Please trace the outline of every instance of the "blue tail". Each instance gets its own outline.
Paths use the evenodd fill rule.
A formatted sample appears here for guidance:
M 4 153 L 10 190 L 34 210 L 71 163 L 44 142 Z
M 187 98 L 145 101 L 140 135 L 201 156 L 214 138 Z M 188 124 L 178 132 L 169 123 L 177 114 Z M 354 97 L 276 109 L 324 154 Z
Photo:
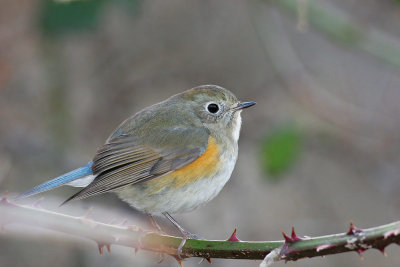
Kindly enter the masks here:
M 60 176 L 37 186 L 17 196 L 17 198 L 23 198 L 31 196 L 48 190 L 53 189 L 70 182 L 81 178 L 92 174 L 92 170 L 91 167 L 94 163 L 92 161 L 87 164 L 77 169 Z

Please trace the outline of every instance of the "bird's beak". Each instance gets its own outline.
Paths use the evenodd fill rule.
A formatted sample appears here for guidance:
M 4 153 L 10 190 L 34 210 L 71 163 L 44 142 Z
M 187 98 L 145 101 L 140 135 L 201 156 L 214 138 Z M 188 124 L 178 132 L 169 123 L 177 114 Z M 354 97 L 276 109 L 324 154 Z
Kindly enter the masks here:
M 250 107 L 256 104 L 256 102 L 243 102 L 239 103 L 236 107 L 232 108 L 235 110 L 239 110 Z

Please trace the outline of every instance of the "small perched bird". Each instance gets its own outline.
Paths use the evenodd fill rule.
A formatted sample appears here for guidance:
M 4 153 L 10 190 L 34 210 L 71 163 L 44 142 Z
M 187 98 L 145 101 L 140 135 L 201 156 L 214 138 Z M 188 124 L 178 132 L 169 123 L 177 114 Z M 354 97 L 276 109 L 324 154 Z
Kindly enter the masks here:
M 230 91 L 215 85 L 202 85 L 170 97 L 164 101 L 146 108 L 124 121 L 98 150 L 92 161 L 77 169 L 37 186 L 18 196 L 19 198 L 26 197 L 64 185 L 68 185 L 83 188 L 63 203 L 109 192 L 113 192 L 133 207 L 148 214 L 154 228 L 161 230 L 152 216 L 162 214 L 170 220 L 184 236 L 178 251 L 178 256 L 187 238 L 198 238 L 186 230 L 171 217 L 170 213 L 181 213 L 190 211 L 213 199 L 220 191 L 229 179 L 234 168 L 238 154 L 238 142 L 241 125 L 241 109 L 253 106 L 256 102 L 240 102 Z

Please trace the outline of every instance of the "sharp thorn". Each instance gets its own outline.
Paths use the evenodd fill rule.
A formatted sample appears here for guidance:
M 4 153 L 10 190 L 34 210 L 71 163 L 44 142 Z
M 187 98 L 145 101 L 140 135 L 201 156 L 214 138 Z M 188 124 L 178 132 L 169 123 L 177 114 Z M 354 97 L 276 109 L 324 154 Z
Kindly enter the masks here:
M 135 255 L 137 255 L 137 254 L 141 248 L 141 241 L 139 240 L 138 244 L 134 247 Z
M 378 249 L 383 255 L 383 256 L 387 257 L 387 255 L 385 251 L 386 246 L 382 246 L 380 247 L 376 247 L 376 249 Z
M 233 232 L 229 238 L 226 240 L 229 241 L 236 242 L 241 240 L 239 239 L 238 239 L 236 234 L 237 230 L 236 227 Z
M 103 250 L 104 244 L 98 243 L 98 248 L 100 256 L 101 255 L 103 255 Z
M 345 234 L 348 235 L 354 235 L 355 233 L 359 233 L 363 231 L 363 230 L 357 227 L 356 228 L 351 220 L 350 223 L 350 227 L 347 233 Z
M 178 263 L 179 263 L 180 267 L 183 267 L 183 264 L 181 259 L 177 256 L 173 256 Z
M 122 222 L 117 225 L 121 226 L 125 226 L 128 221 L 128 219 L 124 219 L 121 221 Z
M 9 201 L 8 198 L 8 191 L 6 190 L 3 195 L 4 196 L 1 196 L 0 200 L 0 204 L 2 204 L 10 206 L 18 206 L 18 205 L 14 203 Z
M 6 204 L 10 204 L 10 203 L 7 199 L 8 191 L 6 190 L 3 195 L 0 199 L 0 203 Z
M 290 238 L 292 237 L 290 237 L 285 234 L 286 233 L 282 231 L 282 234 L 285 240 L 285 243 L 291 243 L 294 241 Z
M 303 239 L 299 237 L 295 232 L 295 230 L 293 226 L 292 229 L 291 236 L 292 242 L 299 241 L 300 241 Z
M 298 236 L 295 232 L 294 227 L 292 227 L 292 230 L 290 238 L 289 236 L 284 233 L 286 232 L 282 232 L 283 237 L 284 237 L 286 243 L 295 243 L 293 242 L 304 240 Z
M 212 262 L 210 258 L 202 258 L 199 262 L 199 264 L 203 263 L 206 259 L 207 261 L 208 262 L 210 263 L 208 264 L 212 264 Z
M 110 244 L 106 244 L 98 242 L 97 243 L 100 256 L 101 255 L 103 255 L 103 250 L 105 246 L 107 250 L 110 254 L 111 252 L 111 246 Z
M 84 219 L 90 219 L 91 215 L 93 211 L 93 207 L 90 207 L 86 213 L 81 217 Z
M 44 199 L 44 197 L 42 197 L 40 198 L 32 204 L 32 207 L 37 208 L 42 208 L 40 204 L 41 204 L 41 203 Z
M 362 253 L 366 250 L 364 249 L 359 249 L 356 251 L 360 257 L 361 260 L 364 260 L 363 254 Z
M 8 190 L 6 190 L 1 198 L 1 200 L 7 200 Z

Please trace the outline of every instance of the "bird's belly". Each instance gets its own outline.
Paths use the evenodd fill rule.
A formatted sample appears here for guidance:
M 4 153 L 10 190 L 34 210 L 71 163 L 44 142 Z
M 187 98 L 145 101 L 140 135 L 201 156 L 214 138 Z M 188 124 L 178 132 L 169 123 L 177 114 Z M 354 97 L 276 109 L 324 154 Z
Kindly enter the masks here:
M 214 171 L 209 172 L 203 177 L 195 179 L 185 179 L 190 182 L 182 183 L 177 183 L 177 178 L 173 179 L 173 174 L 169 174 L 163 177 L 156 178 L 147 182 L 125 187 L 116 192 L 120 198 L 127 202 L 132 206 L 139 210 L 153 214 L 159 214 L 163 212 L 176 213 L 181 213 L 190 211 L 206 203 L 214 198 L 218 194 L 229 179 L 233 170 L 237 156 L 237 150 L 232 153 L 222 153 L 226 155 L 221 155 L 220 162 Z M 164 186 L 155 186 L 154 182 L 158 185 L 162 184 Z M 161 180 L 156 182 L 157 178 Z M 188 172 L 186 175 L 191 176 Z

